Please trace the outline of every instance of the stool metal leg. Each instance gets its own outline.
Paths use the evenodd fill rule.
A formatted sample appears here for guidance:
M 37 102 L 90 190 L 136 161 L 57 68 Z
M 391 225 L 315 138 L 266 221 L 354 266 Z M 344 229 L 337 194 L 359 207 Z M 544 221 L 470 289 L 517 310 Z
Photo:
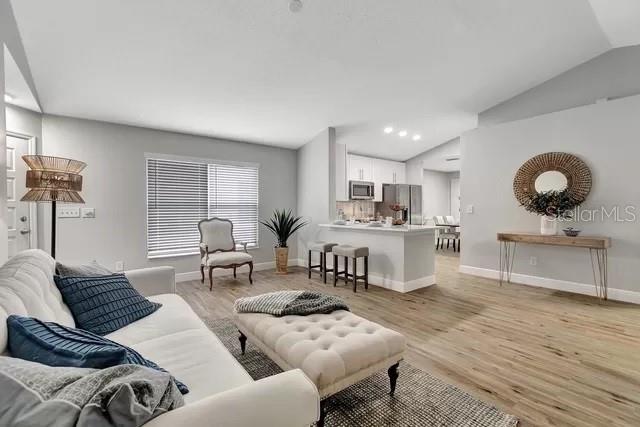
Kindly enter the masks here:
M 326 285 L 327 281 L 327 254 L 328 253 L 324 252 L 321 254 L 323 266 L 322 271 L 323 277 L 323 281 Z
M 348 277 L 349 273 L 348 272 L 348 257 L 344 257 L 344 263 L 345 267 L 344 274 L 344 281 L 345 285 L 348 284 Z
M 334 271 L 333 278 L 333 285 L 335 288 L 338 278 L 338 256 L 334 254 L 333 259 L 334 259 L 333 266 Z
M 353 292 L 356 293 L 357 291 L 357 257 L 354 257 L 353 260 Z
M 364 259 L 364 278 L 365 290 L 368 290 L 368 284 L 369 286 L 368 279 L 368 256 L 365 256 Z
M 308 277 L 310 280 L 311 276 L 311 268 L 312 262 L 311 255 L 312 257 L 312 252 L 310 249 L 308 252 Z

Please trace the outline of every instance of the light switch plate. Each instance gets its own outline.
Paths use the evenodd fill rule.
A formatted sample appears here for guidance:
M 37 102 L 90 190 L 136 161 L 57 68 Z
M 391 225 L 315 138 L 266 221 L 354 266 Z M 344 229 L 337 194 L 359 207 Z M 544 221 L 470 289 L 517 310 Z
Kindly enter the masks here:
M 80 209 L 79 207 L 67 206 L 62 206 L 58 208 L 58 218 L 79 218 L 80 216 Z
M 95 208 L 81 208 L 82 218 L 95 218 Z
M 465 210 L 467 214 L 473 214 L 474 210 L 474 206 L 472 205 L 467 205 Z

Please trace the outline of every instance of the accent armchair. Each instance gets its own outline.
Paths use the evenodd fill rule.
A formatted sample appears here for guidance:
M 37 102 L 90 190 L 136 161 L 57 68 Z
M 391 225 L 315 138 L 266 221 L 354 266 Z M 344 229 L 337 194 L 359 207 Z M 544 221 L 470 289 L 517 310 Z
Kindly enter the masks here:
M 210 286 L 211 291 L 213 287 L 213 283 L 212 272 L 214 268 L 233 269 L 234 279 L 236 276 L 236 271 L 238 267 L 245 265 L 249 265 L 249 280 L 252 285 L 253 258 L 247 251 L 247 243 L 241 242 L 245 251 L 237 251 L 236 247 L 236 243 L 233 236 L 233 224 L 229 219 L 215 218 L 203 220 L 198 223 L 198 228 L 200 233 L 201 277 L 201 282 L 204 283 L 205 277 L 204 268 L 208 267 Z

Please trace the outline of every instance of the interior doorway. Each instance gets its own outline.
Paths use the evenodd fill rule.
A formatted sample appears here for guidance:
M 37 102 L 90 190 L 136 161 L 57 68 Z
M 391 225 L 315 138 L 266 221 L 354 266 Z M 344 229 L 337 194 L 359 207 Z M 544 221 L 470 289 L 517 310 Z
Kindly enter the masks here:
M 8 258 L 23 250 L 37 247 L 37 209 L 35 203 L 19 201 L 26 188 L 26 174 L 27 166 L 22 159 L 23 155 L 36 153 L 36 142 L 35 137 L 7 131 L 7 182 L 7 205 L 8 213 L 7 217 L 8 231 Z

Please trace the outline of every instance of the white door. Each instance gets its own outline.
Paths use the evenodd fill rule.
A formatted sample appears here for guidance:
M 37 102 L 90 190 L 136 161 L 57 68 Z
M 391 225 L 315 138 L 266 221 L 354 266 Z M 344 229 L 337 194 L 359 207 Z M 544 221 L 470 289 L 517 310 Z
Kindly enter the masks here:
M 26 191 L 26 174 L 27 166 L 22 159 L 22 155 L 30 154 L 30 149 L 34 150 L 34 139 L 8 133 L 7 138 L 7 199 L 8 215 L 7 219 L 8 227 L 8 253 L 10 258 L 18 252 L 29 248 L 36 247 L 35 238 L 36 238 L 35 229 L 31 224 L 35 224 L 35 206 L 28 202 L 21 202 L 20 199 Z
M 459 222 L 461 214 L 460 209 L 460 178 L 452 178 L 450 181 L 450 203 L 451 215 Z

